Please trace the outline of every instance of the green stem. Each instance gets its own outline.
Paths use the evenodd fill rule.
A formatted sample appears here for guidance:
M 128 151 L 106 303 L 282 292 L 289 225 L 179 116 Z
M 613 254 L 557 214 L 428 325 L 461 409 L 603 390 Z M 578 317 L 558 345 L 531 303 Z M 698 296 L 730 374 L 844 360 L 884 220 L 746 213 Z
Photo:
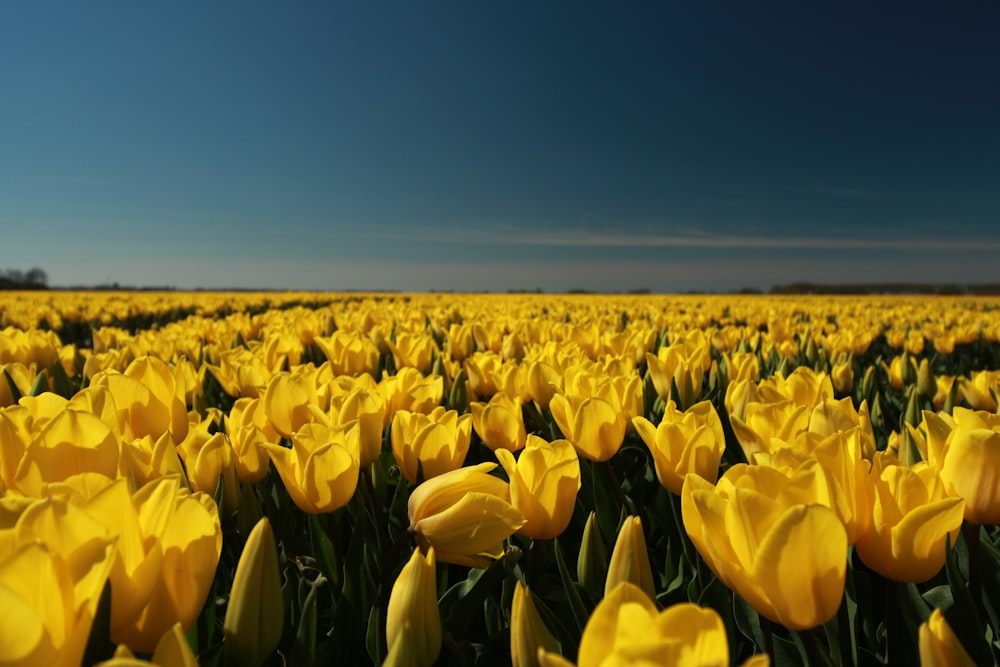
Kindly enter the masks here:
M 981 545 L 980 526 L 966 522 L 964 528 L 968 552 L 969 581 L 967 585 L 981 619 L 988 619 L 983 601 L 980 561 Z
M 376 502 L 376 494 L 370 468 L 366 468 L 361 471 L 368 501 L 369 512 L 373 523 L 377 549 L 381 554 L 383 547 L 383 532 L 388 530 L 380 504 Z
M 630 515 L 638 516 L 638 512 L 631 500 L 627 498 L 615 473 L 610 460 L 600 462 L 600 466 L 604 469 L 606 477 L 620 509 L 624 506 Z

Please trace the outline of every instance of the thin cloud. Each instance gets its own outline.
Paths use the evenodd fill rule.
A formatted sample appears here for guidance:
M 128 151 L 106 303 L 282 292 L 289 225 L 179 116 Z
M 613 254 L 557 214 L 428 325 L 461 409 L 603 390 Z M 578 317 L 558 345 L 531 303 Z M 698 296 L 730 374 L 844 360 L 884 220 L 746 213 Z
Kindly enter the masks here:
M 333 233 L 366 238 L 392 240 L 400 242 L 431 242 L 438 244 L 512 245 L 518 246 L 655 248 L 694 248 L 717 249 L 740 248 L 788 250 L 831 250 L 946 251 L 1000 251 L 1000 238 L 969 239 L 932 237 L 914 238 L 889 238 L 845 236 L 808 237 L 804 236 L 780 236 L 745 234 L 713 234 L 707 231 L 687 229 L 682 233 L 595 232 L 591 230 L 570 228 L 548 231 L 496 226 L 491 230 L 482 225 L 477 228 L 431 227 L 413 225 L 404 227 L 339 229 Z

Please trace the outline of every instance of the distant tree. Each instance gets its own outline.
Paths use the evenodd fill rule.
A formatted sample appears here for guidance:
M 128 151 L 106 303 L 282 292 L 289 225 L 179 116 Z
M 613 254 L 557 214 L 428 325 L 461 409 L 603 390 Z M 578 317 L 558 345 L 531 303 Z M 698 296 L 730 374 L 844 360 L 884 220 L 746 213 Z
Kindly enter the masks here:
M 38 267 L 33 267 L 24 275 L 25 282 L 27 286 L 38 288 L 47 286 L 47 273 L 42 269 Z

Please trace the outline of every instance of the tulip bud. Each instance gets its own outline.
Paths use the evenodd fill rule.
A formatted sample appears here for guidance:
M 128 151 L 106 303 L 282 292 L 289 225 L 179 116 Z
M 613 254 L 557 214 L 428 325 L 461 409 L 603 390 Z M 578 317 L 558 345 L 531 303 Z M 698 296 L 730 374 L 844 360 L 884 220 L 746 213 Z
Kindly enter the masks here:
M 934 609 L 928 620 L 919 627 L 919 646 L 920 664 L 926 667 L 972 667 L 975 663 L 970 656 L 948 623 L 940 609 Z
M 612 554 L 605 586 L 605 596 L 620 583 L 626 581 L 640 587 L 651 599 L 655 599 L 656 591 L 640 517 L 636 516 L 628 516 L 622 525 Z
M 512 602 L 510 629 L 511 633 L 510 646 L 513 667 L 536 667 L 538 663 L 538 655 L 539 649 L 549 652 L 558 652 L 560 647 L 558 642 L 545 625 L 538 613 L 529 589 L 517 581 Z
M 455 376 L 448 398 L 448 405 L 450 409 L 463 413 L 468 406 L 468 402 L 467 375 L 464 368 Z
M 591 597 L 595 600 L 601 597 L 607 575 L 607 554 L 605 544 L 601 536 L 596 514 L 593 510 L 589 515 L 585 525 L 580 549 L 577 562 L 577 575 L 580 583 Z
M 282 634 L 284 618 L 278 555 L 273 533 L 268 519 L 264 517 L 256 524 L 248 537 L 236 569 L 224 623 L 224 643 L 227 654 L 237 665 L 259 665 L 276 649 Z
M 414 657 L 413 664 L 428 667 L 436 661 L 441 649 L 442 635 L 441 622 L 436 593 L 436 564 L 433 546 L 424 557 L 419 548 L 415 549 L 394 582 L 388 603 L 386 621 L 386 640 L 391 655 L 397 642 L 410 642 L 407 653 Z
M 917 373 L 917 390 L 921 398 L 928 400 L 932 399 L 937 393 L 937 384 L 933 373 L 930 367 L 929 361 L 925 358 L 920 362 Z

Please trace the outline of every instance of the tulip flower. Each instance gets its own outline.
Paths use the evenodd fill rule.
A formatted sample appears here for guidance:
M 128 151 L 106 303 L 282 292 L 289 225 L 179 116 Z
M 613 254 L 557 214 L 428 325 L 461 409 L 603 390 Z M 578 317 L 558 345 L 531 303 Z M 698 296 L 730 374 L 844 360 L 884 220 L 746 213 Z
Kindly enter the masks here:
M 520 397 L 512 399 L 503 393 L 496 393 L 487 404 L 476 402 L 470 404 L 473 427 L 485 445 L 492 450 L 503 449 L 515 452 L 524 447 L 527 436 L 522 413 Z
M 458 468 L 465 460 L 471 442 L 471 414 L 460 415 L 454 410 L 446 411 L 443 406 L 437 406 L 428 415 L 402 410 L 396 413 L 391 426 L 391 438 L 393 455 L 403 475 L 412 483 L 417 482 L 418 462 L 422 465 L 424 480 Z
M 259 665 L 276 649 L 282 634 L 284 619 L 284 603 L 282 598 L 280 573 L 277 548 L 269 520 L 265 517 L 259 520 L 248 536 L 236 569 L 224 622 L 224 636 L 226 653 L 236 664 L 251 666 Z
M 560 535 L 567 527 L 572 517 L 578 491 L 581 487 L 581 474 L 578 456 L 570 442 L 560 439 L 550 443 L 534 434 L 527 436 L 526 445 L 516 462 L 513 455 L 505 449 L 497 449 L 495 454 L 510 478 L 510 495 L 512 504 L 527 520 L 518 532 L 523 535 L 537 539 L 552 539 Z
M 594 610 L 587 622 L 580 642 L 577 666 L 582 667 L 597 667 L 614 664 L 671 665 L 677 667 L 715 666 L 729 667 L 729 648 L 724 624 L 716 611 L 690 603 L 676 604 L 661 612 L 642 589 L 628 582 L 622 582 L 607 594 Z M 552 660 L 549 653 L 541 651 L 541 665 L 569 665 L 564 659 Z
M 655 389 L 659 397 L 664 401 L 671 400 L 671 389 L 674 385 L 679 393 L 677 397 L 682 406 L 694 405 L 700 395 L 705 373 L 709 363 L 706 357 L 708 350 L 704 345 L 693 345 L 686 342 L 679 342 L 660 348 L 656 355 L 646 353 L 647 367 Z
M 121 434 L 128 440 L 147 435 L 158 437 L 165 431 L 169 430 L 176 443 L 182 441 L 187 434 L 188 424 L 187 409 L 177 387 L 176 380 L 169 366 L 161 360 L 150 356 L 144 356 L 132 361 L 123 373 L 108 371 L 97 374 L 91 381 L 92 385 L 106 387 L 112 394 L 117 407 Z
M 616 454 L 624 441 L 626 426 L 625 417 L 615 404 L 601 397 L 566 396 L 562 394 L 555 394 L 549 405 L 553 417 L 566 439 L 572 443 L 582 457 L 595 461 L 606 461 Z
M 191 493 L 172 478 L 162 478 L 147 484 L 134 493 L 132 499 L 137 511 L 141 533 L 145 541 L 157 541 L 162 552 L 162 559 L 150 597 L 140 613 L 131 618 L 128 624 L 120 629 L 117 641 L 143 653 L 152 651 L 163 634 L 178 621 L 186 630 L 191 627 L 203 607 L 215 575 L 222 547 L 222 532 L 217 508 L 211 497 L 203 493 Z
M 237 477 L 244 483 L 257 483 L 265 477 L 270 466 L 270 460 L 265 449 L 258 446 L 266 442 L 279 444 L 281 437 L 270 423 L 259 399 L 255 398 L 238 398 L 225 418 L 226 431 L 231 445 Z
M 355 421 L 350 426 L 330 429 L 318 424 L 307 425 L 294 435 L 291 449 L 265 442 L 261 446 L 266 449 L 293 502 L 303 511 L 314 514 L 331 512 L 345 505 L 353 497 L 359 478 L 360 434 Z
M 786 377 L 780 372 L 776 373 L 769 378 L 759 383 L 758 389 L 764 402 L 773 403 L 790 400 L 797 406 L 806 407 L 809 412 L 820 402 L 834 398 L 834 391 L 832 381 L 826 373 L 818 373 L 808 366 L 799 366 L 790 374 Z
M 360 466 L 364 469 L 379 458 L 382 452 L 383 434 L 386 423 L 387 407 L 381 394 L 373 387 L 369 389 L 359 386 L 351 390 L 338 404 L 336 424 L 345 425 L 354 420 L 358 420 L 360 455 Z
M 111 479 L 118 475 L 122 456 L 120 442 L 114 433 L 97 417 L 89 413 L 67 408 L 46 423 L 25 448 L 12 481 L 15 488 L 25 495 L 36 497 L 41 496 L 41 485 L 46 482 L 57 482 L 83 472 L 97 472 Z
M 393 354 L 397 368 L 412 367 L 423 375 L 430 370 L 433 358 L 438 351 L 437 346 L 432 337 L 426 334 L 413 334 L 404 332 L 397 335 L 395 342 L 388 341 L 389 348 Z
M 79 546 L 77 553 L 67 558 L 56 549 L 34 539 L 0 554 L 0 607 L 4 613 L 4 622 L 0 624 L 0 661 L 3 665 L 73 667 L 81 664 L 100 595 L 113 561 L 114 551 L 114 538 L 97 538 Z
M 936 608 L 931 614 L 928 620 L 921 624 L 919 630 L 919 654 L 922 667 L 975 667 L 975 663 L 970 656 L 948 623 L 940 609 Z
M 304 425 L 314 420 L 309 405 L 321 407 L 315 383 L 308 376 L 291 374 L 286 371 L 275 375 L 268 385 L 262 400 L 265 412 L 274 429 L 284 437 L 289 438 Z
M 434 375 L 426 377 L 414 368 L 402 368 L 393 376 L 384 376 L 378 386 L 378 390 L 385 400 L 387 411 L 386 420 L 391 421 L 398 410 L 404 410 L 412 412 L 429 413 L 432 409 L 440 404 L 444 393 L 444 380 L 442 376 Z
M 437 659 L 442 645 L 442 630 L 437 598 L 436 569 L 435 553 L 432 546 L 425 556 L 420 549 L 415 549 L 393 583 L 386 612 L 386 640 L 390 652 L 408 631 L 411 643 L 409 650 L 414 664 L 420 667 L 430 667 Z
M 650 421 L 643 417 L 634 418 L 633 423 L 637 432 L 644 442 L 652 455 L 657 476 L 661 484 L 673 494 L 680 495 L 684 477 L 687 473 L 694 473 L 713 483 L 717 480 L 720 462 L 725 443 L 721 420 L 710 402 L 703 401 L 682 412 L 678 409 L 673 401 L 667 402 L 660 424 L 654 427 Z
M 148 435 L 122 445 L 122 452 L 137 486 L 142 486 L 154 479 L 169 475 L 184 477 L 185 473 L 176 446 L 168 431 L 156 439 Z
M 920 583 L 927 581 L 940 571 L 946 559 L 945 545 L 948 536 L 953 544 L 961 527 L 964 513 L 963 499 L 950 496 L 937 470 L 923 462 L 906 468 L 880 451 L 875 457 L 870 477 L 873 484 L 873 518 L 868 531 L 857 543 L 857 553 L 867 566 L 886 577 L 898 581 Z
M 608 569 L 606 548 L 597 521 L 597 514 L 591 510 L 585 524 L 577 561 L 577 575 L 579 583 L 594 600 L 603 597 L 603 590 L 606 582 Z
M 329 338 L 316 337 L 313 341 L 325 355 L 335 375 L 356 376 L 374 371 L 378 365 L 379 351 L 376 345 L 368 338 L 358 333 L 337 330 L 333 332 Z
M 555 652 L 560 650 L 559 643 L 544 624 L 535 606 L 530 590 L 518 580 L 515 585 L 511 609 L 510 632 L 510 648 L 513 667 L 536 667 L 538 663 L 538 651 Z
M 627 516 L 621 527 L 612 554 L 605 586 L 605 596 L 621 582 L 629 582 L 639 587 L 653 600 L 656 595 L 655 587 L 640 516 Z
M 483 568 L 503 555 L 502 541 L 522 527 L 526 520 L 508 500 L 510 493 L 508 484 L 489 474 L 497 464 L 484 463 L 472 466 L 460 468 L 432 478 L 417 486 L 411 494 L 407 505 L 411 531 L 416 533 L 418 542 L 424 550 L 434 547 L 438 561 Z
M 792 400 L 786 399 L 779 402 L 772 403 L 760 402 L 750 403 L 745 406 L 745 417 L 741 419 L 735 415 L 730 415 L 730 420 L 735 434 L 743 450 L 747 460 L 751 460 L 754 453 L 770 451 L 772 440 L 776 438 L 783 441 L 791 441 L 797 433 L 807 429 L 809 416 L 808 407 L 795 404 Z
M 739 594 L 760 614 L 790 629 L 803 630 L 821 625 L 834 616 L 843 598 L 848 542 L 844 525 L 832 510 L 821 505 L 787 504 L 771 495 L 779 490 L 769 487 L 768 481 L 777 471 L 747 474 L 746 465 L 737 465 L 727 471 L 716 487 L 695 474 L 687 475 L 681 494 L 683 523 L 688 535 L 710 568 L 726 585 Z M 738 475 L 739 485 L 732 478 Z
M 218 432 L 212 435 L 206 430 L 197 427 L 191 430 L 185 441 L 178 446 L 178 451 L 185 464 L 188 480 L 193 491 L 203 491 L 214 498 L 220 483 L 223 489 L 223 511 L 230 513 L 235 510 L 238 502 L 238 491 L 236 477 L 235 458 L 230 444 L 224 433 Z
M 943 444 L 928 448 L 928 461 L 939 468 L 941 478 L 950 494 L 965 499 L 965 519 L 974 524 L 1000 524 L 1000 416 L 983 411 L 976 411 L 955 407 L 952 417 L 954 425 Z M 944 418 L 937 418 L 939 423 L 945 424 Z

